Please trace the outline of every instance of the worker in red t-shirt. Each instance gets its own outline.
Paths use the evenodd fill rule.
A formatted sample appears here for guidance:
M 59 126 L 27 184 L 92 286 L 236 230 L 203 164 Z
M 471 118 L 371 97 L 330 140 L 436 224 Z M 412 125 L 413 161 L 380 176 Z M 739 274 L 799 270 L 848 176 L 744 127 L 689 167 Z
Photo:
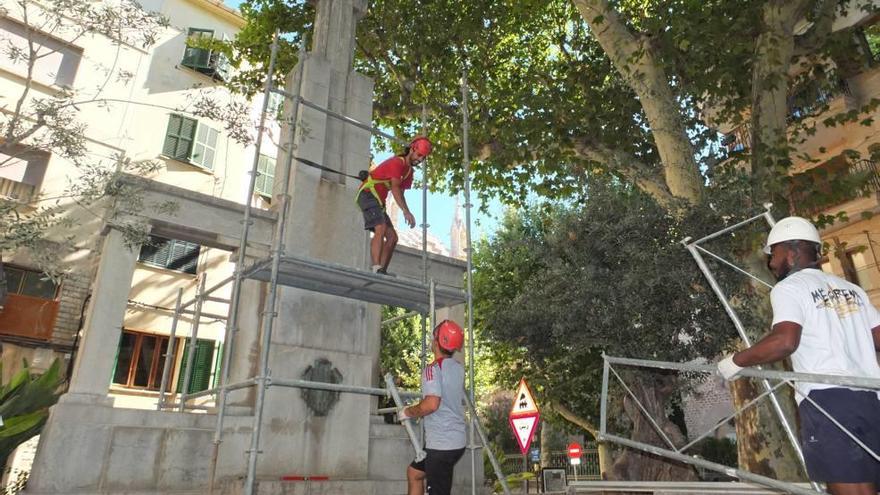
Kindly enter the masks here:
M 384 209 L 389 189 L 397 205 L 402 209 L 406 224 L 411 228 L 415 226 L 415 218 L 408 208 L 403 191 L 411 188 L 413 180 L 413 167 L 419 165 L 431 151 L 432 145 L 428 138 L 420 136 L 413 139 L 401 154 L 388 159 L 369 172 L 369 175 L 358 190 L 357 202 L 363 213 L 365 229 L 374 232 L 371 242 L 371 259 L 373 272 L 387 274 L 387 269 L 397 243 L 398 238 L 392 222 Z

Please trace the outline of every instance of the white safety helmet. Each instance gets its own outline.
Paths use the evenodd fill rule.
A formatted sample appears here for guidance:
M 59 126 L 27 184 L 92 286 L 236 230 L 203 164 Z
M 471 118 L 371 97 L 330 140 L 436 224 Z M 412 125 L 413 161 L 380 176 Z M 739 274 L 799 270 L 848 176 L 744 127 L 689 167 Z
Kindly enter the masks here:
M 817 229 L 810 221 L 804 218 L 795 216 L 791 216 L 783 219 L 776 223 L 768 235 L 766 244 L 764 248 L 764 253 L 770 255 L 772 246 L 781 242 L 796 240 L 801 240 L 821 244 L 821 240 Z

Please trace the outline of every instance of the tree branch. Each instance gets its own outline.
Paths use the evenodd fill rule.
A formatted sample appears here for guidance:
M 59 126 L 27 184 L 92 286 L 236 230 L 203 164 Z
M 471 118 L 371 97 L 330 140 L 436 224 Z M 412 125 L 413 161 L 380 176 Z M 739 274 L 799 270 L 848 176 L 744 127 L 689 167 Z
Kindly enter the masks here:
M 831 32 L 832 26 L 836 13 L 838 0 L 822 0 L 817 17 L 812 26 L 807 32 L 802 35 L 795 37 L 795 56 L 803 56 L 814 52 L 820 47 Z
M 555 401 L 552 401 L 545 403 L 545 407 L 555 412 L 567 421 L 589 432 L 592 436 L 598 440 L 598 436 L 599 430 L 594 423 L 576 414 L 565 406 Z
M 596 143 L 585 137 L 575 139 L 574 150 L 582 157 L 601 164 L 610 170 L 619 172 L 634 183 L 641 190 L 656 200 L 661 206 L 670 211 L 677 209 L 675 196 L 673 196 L 666 184 L 665 180 L 654 170 L 646 164 L 628 153 Z

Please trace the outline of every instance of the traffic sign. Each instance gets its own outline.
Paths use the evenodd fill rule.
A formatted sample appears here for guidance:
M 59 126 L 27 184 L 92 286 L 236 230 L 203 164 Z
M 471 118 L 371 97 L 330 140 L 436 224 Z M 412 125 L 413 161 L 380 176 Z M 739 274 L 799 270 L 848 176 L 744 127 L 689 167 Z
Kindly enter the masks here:
M 521 378 L 519 383 L 514 401 L 509 416 L 523 416 L 531 414 L 536 414 L 539 412 L 533 396 L 524 378 Z
M 525 455 L 534 436 L 539 417 L 538 414 L 526 416 L 509 418 L 509 422 L 514 432 L 517 441 L 521 450 L 521 453 Z
M 533 462 L 539 462 L 540 460 L 540 450 L 537 448 L 532 448 L 530 451 L 530 460 Z
M 532 440 L 534 436 L 540 415 L 537 405 L 527 384 L 523 377 L 519 383 L 511 408 L 509 416 L 509 423 L 523 455 L 527 453 Z
M 568 445 L 567 450 L 568 455 L 570 459 L 580 458 L 582 452 L 582 448 L 580 444 L 576 442 L 573 442 Z

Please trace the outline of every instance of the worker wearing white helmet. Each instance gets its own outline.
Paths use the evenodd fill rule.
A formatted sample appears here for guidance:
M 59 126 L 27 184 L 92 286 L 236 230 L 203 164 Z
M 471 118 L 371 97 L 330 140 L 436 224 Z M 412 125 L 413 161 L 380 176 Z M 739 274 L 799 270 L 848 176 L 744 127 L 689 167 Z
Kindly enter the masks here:
M 803 217 L 788 217 L 777 223 L 768 236 L 764 251 L 768 256 L 768 266 L 778 281 L 770 293 L 773 313 L 772 331 L 753 346 L 719 361 L 717 370 L 726 380 L 734 379 L 744 367 L 776 362 L 791 356 L 792 370 L 803 373 L 880 378 L 880 368 L 876 352 L 880 350 L 880 316 L 861 287 L 820 270 L 821 239 L 815 226 Z M 796 392 L 801 422 L 801 442 L 809 476 L 814 481 L 826 482 L 832 495 L 875 495 L 880 487 L 880 461 L 856 443 L 809 401 L 803 400 L 807 396 L 856 436 L 876 455 L 880 455 L 880 399 L 877 391 L 814 383 L 797 382 Z

